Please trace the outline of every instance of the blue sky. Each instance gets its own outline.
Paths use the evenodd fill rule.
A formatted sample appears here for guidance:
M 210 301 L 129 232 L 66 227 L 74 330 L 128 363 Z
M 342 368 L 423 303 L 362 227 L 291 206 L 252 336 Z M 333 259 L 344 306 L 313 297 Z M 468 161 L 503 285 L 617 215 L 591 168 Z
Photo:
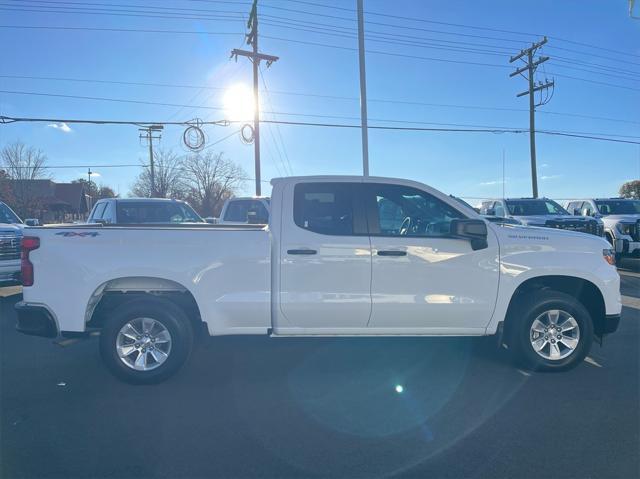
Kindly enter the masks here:
M 593 133 L 640 142 L 640 21 L 629 18 L 627 1 L 539 0 L 532 9 L 527 2 L 493 1 L 365 0 L 367 43 L 367 72 L 369 120 L 371 125 L 428 126 L 447 124 L 528 128 L 528 99 L 515 97 L 528 86 L 523 78 L 509 78 L 508 57 L 546 34 L 550 40 L 542 53 L 551 57 L 536 79 L 555 78 L 556 90 L 550 103 L 541 107 L 536 117 L 538 129 Z M 228 15 L 216 12 L 249 12 L 248 1 L 182 0 L 147 2 L 140 0 L 76 0 L 49 2 L 7 0 L 0 5 L 2 57 L 0 64 L 0 90 L 208 106 L 204 109 L 0 93 L 0 113 L 6 116 L 154 121 L 225 118 L 223 100 L 226 89 L 240 83 L 251 86 L 251 66 L 246 60 L 229 61 L 229 50 L 242 46 L 245 25 L 241 19 L 157 18 L 161 16 Z M 261 106 L 267 119 L 350 124 L 359 123 L 357 40 L 346 29 L 356 28 L 354 0 L 261 0 L 260 50 L 281 58 L 263 74 L 270 95 L 262 95 Z M 502 154 L 506 154 L 506 195 L 530 195 L 528 134 L 412 132 L 371 130 L 369 135 L 371 175 L 412 178 L 466 198 L 501 196 Z M 640 145 L 538 135 L 539 193 L 556 198 L 615 195 L 621 182 L 640 177 Z M 0 146 L 19 139 L 46 152 L 49 166 L 68 165 L 137 164 L 148 159 L 135 126 L 70 125 L 71 131 L 42 123 L 1 125 Z M 290 168 L 294 174 L 361 174 L 360 130 L 352 129 L 263 125 L 263 179 L 280 176 Z M 235 135 L 213 147 L 235 161 L 253 178 L 253 149 Z M 126 196 L 140 168 L 98 169 L 100 180 Z M 6 28 L 10 25 L 215 32 L 219 34 L 185 34 Z M 186 88 L 15 78 L 6 76 L 20 76 L 207 86 L 212 88 Z M 184 153 L 181 142 L 183 127 L 166 127 L 160 147 Z M 56 169 L 51 172 L 58 182 L 86 176 L 85 169 Z M 239 125 L 206 128 L 209 142 L 231 134 Z M 85 14 L 58 13 L 62 7 L 84 8 Z M 252 194 L 253 182 L 248 180 L 242 193 Z M 337 36 L 318 23 L 346 32 Z M 332 48 L 298 42 L 322 43 L 340 48 Z M 373 35 L 385 34 L 383 41 L 373 41 Z M 375 13 L 416 19 L 395 18 Z

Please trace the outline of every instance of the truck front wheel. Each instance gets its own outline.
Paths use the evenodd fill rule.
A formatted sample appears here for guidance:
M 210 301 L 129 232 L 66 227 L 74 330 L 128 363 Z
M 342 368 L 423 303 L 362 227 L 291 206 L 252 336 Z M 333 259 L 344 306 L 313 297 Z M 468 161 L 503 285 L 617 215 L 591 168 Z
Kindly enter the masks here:
M 163 298 L 145 299 L 131 300 L 115 308 L 105 324 L 100 336 L 100 350 L 103 360 L 110 371 L 119 378 L 129 383 L 142 384 L 158 383 L 173 375 L 187 360 L 191 351 L 193 342 L 193 333 L 190 322 L 183 311 L 173 303 Z
M 514 312 L 513 325 L 510 344 L 519 360 L 525 367 L 535 370 L 557 371 L 570 369 L 582 362 L 590 350 L 593 339 L 593 324 L 589 313 L 579 301 L 567 294 L 547 289 L 543 289 L 528 294 Z

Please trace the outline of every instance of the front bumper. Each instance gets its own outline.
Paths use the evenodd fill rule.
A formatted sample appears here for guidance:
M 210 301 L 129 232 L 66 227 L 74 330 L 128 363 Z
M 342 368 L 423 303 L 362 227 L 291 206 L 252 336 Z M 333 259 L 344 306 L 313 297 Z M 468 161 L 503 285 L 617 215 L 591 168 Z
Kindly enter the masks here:
M 20 280 L 21 265 L 20 260 L 12 260 L 8 261 L 0 261 L 0 283 L 7 282 L 14 282 Z
M 615 239 L 615 252 L 619 254 L 632 254 L 640 250 L 640 241 L 634 241 L 626 239 Z
M 17 313 L 17 319 L 16 330 L 24 334 L 29 335 L 45 337 L 50 338 L 54 338 L 58 336 L 58 328 L 55 320 L 53 316 L 46 307 L 38 305 L 34 305 L 23 302 L 19 302 L 15 306 Z

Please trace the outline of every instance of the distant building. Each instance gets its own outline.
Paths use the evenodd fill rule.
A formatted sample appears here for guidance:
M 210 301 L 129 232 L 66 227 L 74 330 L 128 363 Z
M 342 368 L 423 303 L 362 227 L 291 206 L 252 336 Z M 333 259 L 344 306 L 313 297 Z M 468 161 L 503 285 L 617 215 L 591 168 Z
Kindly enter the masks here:
M 7 183 L 15 202 L 15 210 L 24 218 L 37 218 L 43 223 L 70 222 L 86 219 L 92 199 L 87 193 L 85 187 L 82 183 L 59 183 L 46 179 L 36 180 L 8 180 Z

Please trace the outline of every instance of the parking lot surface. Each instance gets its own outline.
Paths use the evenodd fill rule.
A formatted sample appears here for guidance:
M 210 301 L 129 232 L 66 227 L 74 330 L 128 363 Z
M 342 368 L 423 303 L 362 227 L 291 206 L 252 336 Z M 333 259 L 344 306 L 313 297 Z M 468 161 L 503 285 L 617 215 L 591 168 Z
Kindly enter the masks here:
M 221 477 L 325 477 L 624 478 L 640 477 L 640 336 L 640 269 L 637 262 L 622 263 L 623 318 L 618 332 L 606 338 L 577 369 L 563 373 L 530 373 L 510 365 L 506 351 L 495 348 L 493 338 L 409 338 L 271 339 L 264 337 L 223 337 L 204 341 L 183 371 L 165 383 L 152 386 L 132 386 L 116 381 L 100 363 L 96 338 L 60 344 L 15 333 L 13 306 L 20 295 L 1 297 L 0 458 L 2 477 Z

